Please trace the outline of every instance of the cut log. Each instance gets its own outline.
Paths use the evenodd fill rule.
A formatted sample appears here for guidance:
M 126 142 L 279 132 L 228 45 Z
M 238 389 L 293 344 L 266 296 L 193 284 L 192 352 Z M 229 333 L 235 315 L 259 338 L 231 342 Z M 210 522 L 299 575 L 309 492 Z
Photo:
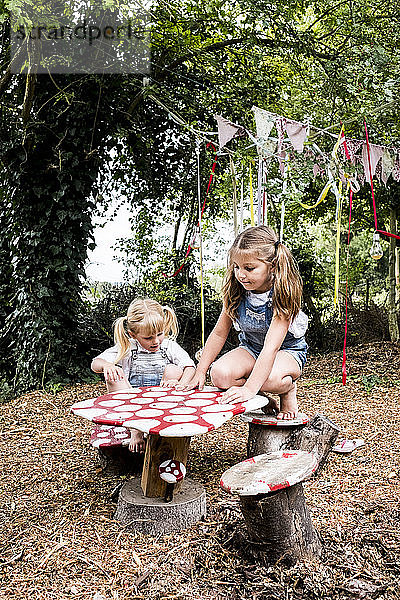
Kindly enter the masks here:
M 325 416 L 321 414 L 317 414 L 305 425 L 292 425 L 280 426 L 256 423 L 257 419 L 253 419 L 249 424 L 249 432 L 247 448 L 247 454 L 248 458 L 262 454 L 275 451 L 291 449 L 298 450 L 304 450 L 308 452 L 313 452 L 319 463 L 318 471 L 323 467 L 328 455 L 338 436 L 340 429 L 335 423 Z M 260 419 L 263 418 L 260 411 Z
M 174 499 L 170 502 L 166 503 L 163 498 L 150 498 L 143 495 L 139 479 L 134 477 L 124 484 L 121 490 L 116 511 L 114 516 L 125 526 L 128 531 L 133 531 L 152 535 L 173 533 L 191 527 L 206 516 L 206 494 L 202 485 L 189 479 L 184 480 L 180 491 L 174 494 Z
M 166 491 L 167 483 L 160 478 L 159 471 L 160 464 L 169 459 L 178 461 L 186 465 L 190 443 L 190 437 L 164 437 L 157 435 L 150 434 L 147 439 L 141 485 L 143 492 L 146 497 L 164 497 Z M 177 493 L 182 485 L 182 481 L 176 484 L 174 492 Z
M 265 563 L 272 564 L 279 560 L 290 565 L 302 560 L 315 558 L 320 556 L 322 547 L 312 522 L 308 508 L 305 501 L 302 483 L 297 484 L 266 496 L 240 496 L 241 509 L 246 523 L 250 545 L 249 549 L 254 558 L 262 558 Z
M 242 512 L 245 519 L 250 544 L 248 549 L 253 556 L 262 559 L 264 563 L 272 564 L 279 560 L 291 565 L 301 560 L 319 557 L 321 550 L 321 545 L 311 519 L 304 497 L 302 481 L 309 479 L 318 466 L 317 458 L 311 453 L 299 450 L 273 452 L 250 458 L 230 468 L 222 475 L 221 486 L 226 492 L 239 495 Z
M 291 441 L 296 434 L 302 430 L 309 421 L 309 416 L 300 413 L 297 418 L 292 420 L 279 420 L 275 417 L 270 415 L 266 415 L 260 410 L 244 414 L 241 419 L 249 423 L 249 432 L 247 448 L 247 457 L 249 458 L 261 454 L 278 451 L 284 449 L 291 448 Z
M 143 465 L 143 454 L 129 452 L 128 447 L 120 445 L 121 446 L 101 447 L 96 450 L 98 461 L 103 471 L 110 474 L 123 475 L 125 474 L 140 473 Z

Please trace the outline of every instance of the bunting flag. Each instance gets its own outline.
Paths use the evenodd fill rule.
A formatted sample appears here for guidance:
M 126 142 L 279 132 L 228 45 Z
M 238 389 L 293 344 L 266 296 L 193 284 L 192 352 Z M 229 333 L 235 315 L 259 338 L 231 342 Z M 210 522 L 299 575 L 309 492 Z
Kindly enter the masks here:
M 382 230 L 378 229 L 378 225 L 376 205 L 374 192 L 373 181 L 373 172 L 372 161 L 373 155 L 371 151 L 371 146 L 369 143 L 368 132 L 366 120 L 364 117 L 364 125 L 366 137 L 367 157 L 367 163 L 369 171 L 369 178 L 370 182 L 373 205 L 374 219 L 375 231 L 385 236 L 398 239 L 400 240 L 400 236 L 396 234 Z
M 270 135 L 271 131 L 275 124 L 275 119 L 272 113 L 254 106 L 253 105 L 252 110 L 254 112 L 254 116 L 256 125 L 256 129 L 257 137 L 262 141 L 267 141 Z
M 307 135 L 307 126 L 299 122 L 287 119 L 286 122 L 286 130 L 289 138 L 292 144 L 294 149 L 301 153 L 303 152 L 304 147 L 304 143 L 306 139 Z
M 369 144 L 365 143 L 362 149 L 362 161 L 364 169 L 365 174 L 368 173 L 370 178 L 373 178 L 375 174 L 378 162 L 380 161 L 382 157 L 384 152 L 384 147 L 373 144 Z
M 382 180 L 386 186 L 388 178 L 392 172 L 394 168 L 395 162 L 394 156 L 391 155 L 388 149 L 385 149 L 382 156 L 382 172 L 381 176 Z
M 247 136 L 247 132 L 245 128 L 230 121 L 219 115 L 213 115 L 217 122 L 218 128 L 219 147 L 222 148 L 230 141 L 234 138 L 239 137 L 243 137 Z
M 219 144 L 221 149 L 233 138 L 248 136 L 257 147 L 258 154 L 263 157 L 269 157 L 273 156 L 278 159 L 280 171 L 283 177 L 286 154 L 292 149 L 299 153 L 303 153 L 309 129 L 314 127 L 278 114 L 253 106 L 257 137 L 241 125 L 232 122 L 220 115 L 214 115 L 218 125 Z M 356 167 L 356 171 L 352 176 L 351 186 L 354 193 L 358 186 L 370 180 L 371 176 L 380 180 L 386 185 L 390 175 L 396 181 L 400 181 L 400 149 L 376 144 L 369 144 L 370 162 L 369 166 L 367 143 L 363 140 L 352 139 L 344 136 L 343 126 L 331 154 L 336 163 L 341 153 L 340 159 L 346 159 Z M 325 165 L 314 164 L 313 171 L 314 177 L 324 174 L 330 157 L 325 153 L 319 152 Z M 314 144 L 306 146 L 307 158 L 315 156 Z M 340 176 L 344 184 L 343 175 L 344 171 L 339 165 Z M 274 126 L 276 130 L 276 137 L 270 137 Z

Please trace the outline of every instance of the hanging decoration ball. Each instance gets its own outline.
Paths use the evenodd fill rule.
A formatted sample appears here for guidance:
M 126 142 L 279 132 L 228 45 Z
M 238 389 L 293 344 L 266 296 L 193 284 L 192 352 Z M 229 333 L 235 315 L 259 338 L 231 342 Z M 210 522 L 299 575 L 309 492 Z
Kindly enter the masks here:
M 383 250 L 380 243 L 380 236 L 378 232 L 374 232 L 373 237 L 373 242 L 371 247 L 370 252 L 371 257 L 375 260 L 379 260 L 383 255 Z

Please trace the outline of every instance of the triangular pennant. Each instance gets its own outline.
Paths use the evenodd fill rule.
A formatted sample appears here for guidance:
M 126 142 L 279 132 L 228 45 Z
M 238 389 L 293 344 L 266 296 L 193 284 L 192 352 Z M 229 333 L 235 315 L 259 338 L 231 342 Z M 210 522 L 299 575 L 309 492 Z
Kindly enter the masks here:
M 214 115 L 214 118 L 217 120 L 219 144 L 220 148 L 222 148 L 231 140 L 236 137 L 243 137 L 247 135 L 247 132 L 245 128 L 230 121 L 219 115 Z
M 253 106 L 252 109 L 253 110 L 256 124 L 257 137 L 262 139 L 264 142 L 268 139 L 275 122 L 275 118 L 273 114 L 263 109 Z
M 386 184 L 389 176 L 390 176 L 393 170 L 395 162 L 394 158 L 391 154 L 388 149 L 385 149 L 382 158 L 382 181 Z
M 371 174 L 369 167 L 368 152 L 367 143 L 363 143 L 362 154 L 362 161 L 364 169 L 365 176 L 367 181 L 374 177 L 376 170 L 377 165 L 383 154 L 384 148 L 381 146 L 373 144 L 369 144 L 371 169 Z
M 293 121 L 288 119 L 286 122 L 286 130 L 289 138 L 295 150 L 302 152 L 304 147 L 304 143 L 307 135 L 307 126 L 299 122 Z

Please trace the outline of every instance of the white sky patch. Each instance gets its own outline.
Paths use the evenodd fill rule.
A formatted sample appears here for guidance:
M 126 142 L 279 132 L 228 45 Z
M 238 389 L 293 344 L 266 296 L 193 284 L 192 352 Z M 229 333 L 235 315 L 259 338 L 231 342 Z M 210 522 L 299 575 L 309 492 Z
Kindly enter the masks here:
M 104 214 L 94 218 L 94 237 L 96 245 L 94 250 L 88 252 L 88 260 L 85 267 L 86 277 L 93 282 L 101 282 L 118 283 L 123 281 L 123 274 L 124 268 L 122 263 L 117 261 L 117 257 L 123 258 L 126 253 L 118 251 L 113 248 L 117 239 L 127 239 L 131 237 L 131 224 L 129 220 L 132 209 L 127 202 L 110 198 L 109 208 Z M 234 239 L 233 224 L 221 221 L 216 228 L 216 232 L 211 237 L 204 240 L 204 267 L 206 271 L 225 266 L 228 250 Z M 194 249 L 194 254 L 198 257 L 199 251 Z M 112 217 L 117 208 L 116 217 Z M 169 234 L 173 235 L 173 226 Z M 219 283 L 215 286 L 219 289 Z M 165 233 L 167 228 L 161 233 Z

